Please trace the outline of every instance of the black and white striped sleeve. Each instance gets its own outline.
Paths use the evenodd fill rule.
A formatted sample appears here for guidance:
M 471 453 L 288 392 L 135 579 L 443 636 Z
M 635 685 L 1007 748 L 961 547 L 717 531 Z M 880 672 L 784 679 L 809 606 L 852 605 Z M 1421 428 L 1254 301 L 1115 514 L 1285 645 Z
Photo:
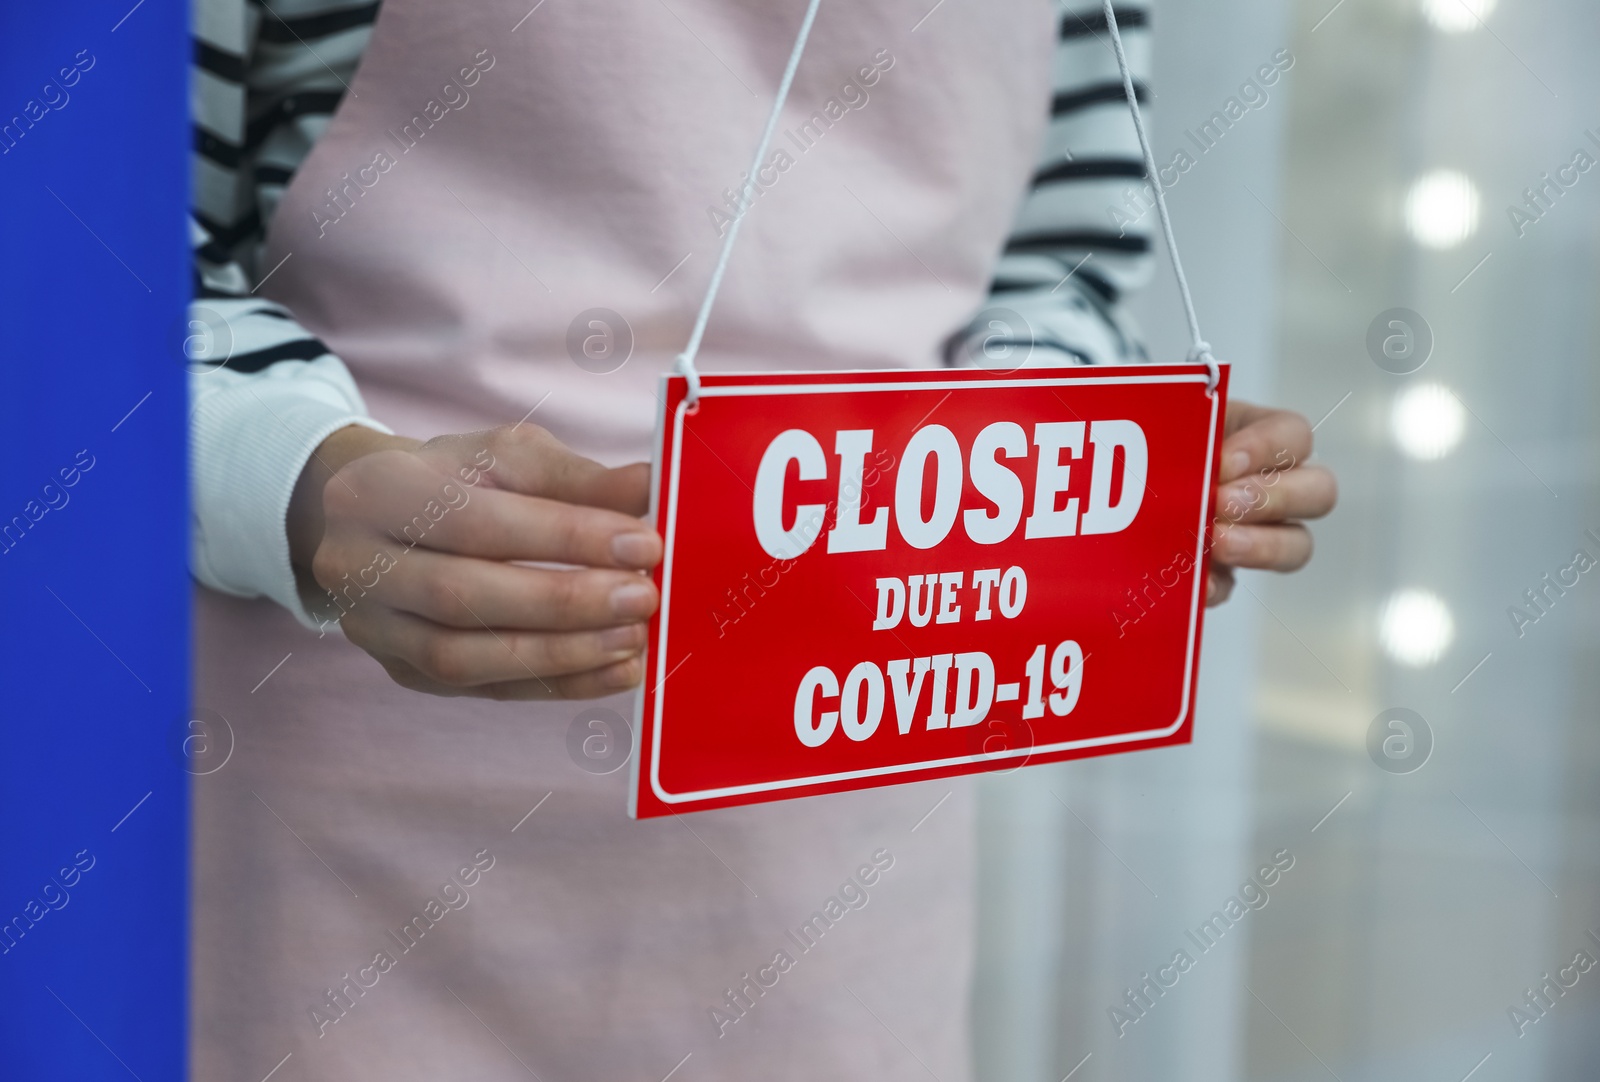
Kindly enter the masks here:
M 265 230 L 284 188 L 335 110 L 367 42 L 378 4 L 332 4 L 325 0 L 273 0 L 270 7 L 248 0 L 198 0 L 194 9 L 192 233 L 196 286 L 184 348 L 191 363 L 192 571 L 205 585 L 237 596 L 269 596 L 310 626 L 317 626 L 300 602 L 289 557 L 285 520 L 295 481 L 318 444 L 331 433 L 353 423 L 388 432 L 371 418 L 344 364 L 282 306 L 255 294 L 275 268 L 260 265 Z
M 1129 220 L 1128 206 L 1149 204 L 1143 161 L 1101 4 L 1074 0 L 1058 19 L 1050 120 L 1031 185 L 997 268 L 987 310 L 952 346 L 954 363 L 985 364 L 985 348 L 1015 349 L 1015 341 L 1031 342 L 1030 364 L 1129 363 L 1147 359 L 1137 331 L 1120 303 L 1127 293 L 1142 286 L 1150 276 L 1153 213 Z M 1147 82 L 1151 56 L 1148 8 L 1141 6 L 1118 7 L 1115 13 L 1142 109 L 1150 97 Z

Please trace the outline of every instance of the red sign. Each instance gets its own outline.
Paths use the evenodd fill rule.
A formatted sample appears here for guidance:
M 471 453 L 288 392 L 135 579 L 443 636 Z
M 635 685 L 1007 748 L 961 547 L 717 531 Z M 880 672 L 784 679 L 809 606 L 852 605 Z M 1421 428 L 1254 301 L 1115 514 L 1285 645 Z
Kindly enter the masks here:
M 833 792 L 1186 742 L 1190 739 L 1227 372 L 1211 397 L 1204 365 L 1028 369 L 1002 374 L 976 369 L 703 376 L 699 403 L 689 410 L 682 377 L 664 380 L 652 510 L 665 542 L 660 611 L 651 623 L 647 673 L 636 717 L 630 814 L 642 817 Z

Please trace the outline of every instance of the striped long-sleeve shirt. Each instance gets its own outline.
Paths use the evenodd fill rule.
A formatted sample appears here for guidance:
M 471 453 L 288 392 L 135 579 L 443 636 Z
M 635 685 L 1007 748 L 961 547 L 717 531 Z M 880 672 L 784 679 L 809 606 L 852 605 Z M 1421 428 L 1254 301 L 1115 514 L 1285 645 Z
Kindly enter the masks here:
M 371 35 L 379 4 L 323 0 L 195 0 L 192 109 L 194 123 L 192 227 L 196 277 L 188 343 L 192 365 L 193 565 L 197 578 L 214 588 L 243 596 L 270 596 L 309 623 L 296 592 L 284 526 L 297 475 L 321 439 L 351 423 L 376 428 L 345 365 L 283 307 L 253 293 L 276 268 L 261 265 L 265 231 L 289 181 L 338 107 Z M 1101 8 L 1091 0 L 1070 0 L 1057 21 L 1049 123 L 1030 188 L 996 271 L 990 299 L 1027 322 L 1008 330 L 1067 362 L 1110 363 L 1143 360 L 1143 350 L 1118 302 L 1150 275 L 1150 221 L 1128 223 L 1109 212 L 1128 203 L 1128 188 L 1145 188 L 1145 173 Z M 1116 8 L 1141 103 L 1150 59 L 1147 8 Z M 986 323 L 950 346 L 954 364 L 993 332 Z

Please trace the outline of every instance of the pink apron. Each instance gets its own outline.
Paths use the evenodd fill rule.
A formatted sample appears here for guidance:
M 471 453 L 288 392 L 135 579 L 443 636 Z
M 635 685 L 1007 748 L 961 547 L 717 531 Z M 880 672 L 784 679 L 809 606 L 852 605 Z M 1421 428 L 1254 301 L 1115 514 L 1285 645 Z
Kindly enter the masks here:
M 417 437 L 513 423 L 527 414 L 579 451 L 614 464 L 648 457 L 656 379 L 683 344 L 729 217 L 749 215 L 699 358 L 703 370 L 926 366 L 978 307 L 1034 161 L 1047 112 L 1053 14 L 1042 0 L 870 0 L 824 3 L 767 163 L 748 189 L 743 176 L 804 8 L 803 0 L 542 0 L 479 0 L 457 6 L 386 0 L 358 78 L 276 211 L 267 266 L 290 257 L 265 288 L 346 360 L 379 420 Z M 194 1077 L 352 1079 L 682 1080 L 965 1078 L 973 912 L 971 800 L 967 784 L 940 782 L 638 823 L 625 818 L 627 770 L 592 775 L 568 754 L 568 729 L 588 704 L 502 704 L 410 694 L 333 631 L 320 639 L 273 606 L 200 593 L 195 704 L 227 717 L 237 744 L 225 767 L 195 780 Z M 629 696 L 599 704 L 629 715 Z

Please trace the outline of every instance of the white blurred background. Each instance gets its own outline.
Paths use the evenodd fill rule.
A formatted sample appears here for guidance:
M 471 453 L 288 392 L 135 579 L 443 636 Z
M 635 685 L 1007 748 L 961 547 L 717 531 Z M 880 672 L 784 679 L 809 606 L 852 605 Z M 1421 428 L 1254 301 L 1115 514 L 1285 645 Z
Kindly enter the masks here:
M 1600 560 L 1600 399 L 1595 380 L 1600 172 L 1567 171 L 1538 219 L 1513 223 L 1512 208 L 1583 151 L 1600 161 L 1600 11 L 1579 0 L 1160 0 L 1155 9 L 1154 145 L 1163 163 L 1278 49 L 1290 49 L 1295 66 L 1169 193 L 1204 332 L 1233 370 L 1236 396 L 1296 408 L 1317 423 L 1317 454 L 1339 472 L 1341 506 L 1318 528 L 1314 563 L 1292 578 L 1244 573 L 1231 603 L 1208 617 L 1200 710 L 1193 746 L 1027 770 L 983 780 L 980 962 L 974 997 L 980 1078 L 998 1082 L 1142 1080 L 1538 1082 L 1600 1079 L 1600 967 L 1582 976 L 1534 1023 L 1525 995 L 1584 951 L 1600 960 L 1600 806 L 1600 567 L 1555 590 L 1579 548 Z M 1285 847 L 1296 860 L 1269 895 L 1205 954 L 1187 938 L 1255 869 Z M 1425 365 L 1404 375 L 1380 368 L 1368 346 L 1369 326 L 1396 307 L 1420 314 L 1420 325 L 1380 332 L 1433 340 Z M 1182 357 L 1185 332 L 1166 266 L 1138 308 L 1156 359 Z M 1120 1036 L 1108 1010 L 1182 948 L 1196 963 Z M 1398 759 L 1368 752 L 1373 719 L 1395 707 L 1416 712 L 1410 749 L 1400 729 L 1379 727 Z

